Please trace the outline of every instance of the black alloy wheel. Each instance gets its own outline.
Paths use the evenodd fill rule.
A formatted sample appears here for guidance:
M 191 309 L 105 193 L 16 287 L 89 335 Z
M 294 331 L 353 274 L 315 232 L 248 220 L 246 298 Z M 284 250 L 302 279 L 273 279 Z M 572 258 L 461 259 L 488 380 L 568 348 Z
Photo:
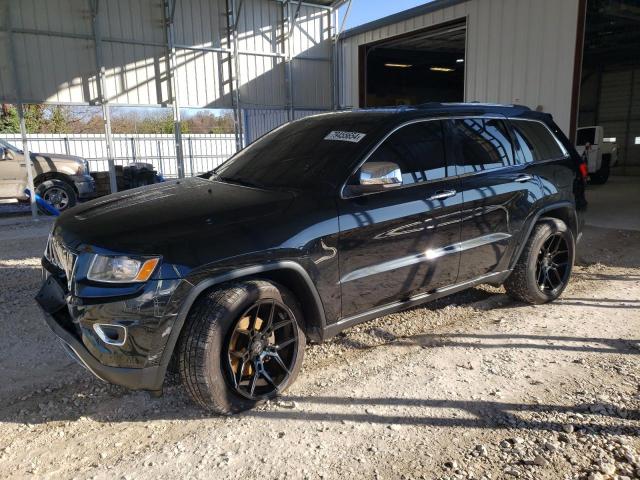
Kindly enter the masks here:
M 543 304 L 554 300 L 560 296 L 569 282 L 575 257 L 575 241 L 572 230 L 568 228 L 567 224 L 558 218 L 544 218 L 537 223 L 530 234 L 518 259 L 504 285 L 507 294 L 517 300 L 532 304 Z
M 564 287 L 569 277 L 569 249 L 566 241 L 562 233 L 557 232 L 547 238 L 539 252 L 536 267 L 536 275 L 537 283 L 541 291 L 546 294 L 553 295 Z
M 260 400 L 270 398 L 279 393 L 287 383 L 296 361 L 299 337 L 293 314 L 287 306 L 275 299 L 265 299 L 255 303 L 239 319 L 229 337 L 225 354 L 227 363 L 227 377 L 230 385 L 239 394 L 251 400 Z
M 192 306 L 177 347 L 177 364 L 181 380 L 194 401 L 206 409 L 219 414 L 227 415 L 247 410 L 264 401 L 277 397 L 293 384 L 302 366 L 306 342 L 303 313 L 297 298 L 284 286 L 263 279 L 250 279 L 207 291 Z

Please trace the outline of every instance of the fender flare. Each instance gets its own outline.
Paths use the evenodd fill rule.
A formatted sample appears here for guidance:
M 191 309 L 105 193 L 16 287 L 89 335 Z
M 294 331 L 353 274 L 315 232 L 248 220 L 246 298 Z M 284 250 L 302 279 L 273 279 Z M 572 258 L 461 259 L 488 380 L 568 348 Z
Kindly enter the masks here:
M 574 224 L 576 230 L 579 228 L 578 218 L 575 204 L 568 201 L 561 201 L 546 205 L 537 211 L 529 222 L 524 235 L 521 235 L 517 249 L 510 262 L 509 270 L 512 270 L 520 257 L 527 241 L 539 219 L 547 212 L 561 208 L 570 208 L 574 217 Z M 573 233 L 577 236 L 578 232 L 573 230 L 572 228 Z
M 178 312 L 161 358 L 159 375 L 164 378 L 166 371 L 191 308 L 197 299 L 203 292 L 212 287 L 235 280 L 252 277 L 263 273 L 287 270 L 296 274 L 302 279 L 313 300 L 313 307 L 316 312 L 318 321 L 309 323 L 308 326 L 322 333 L 326 327 L 326 322 L 323 304 L 312 280 L 306 270 L 297 262 L 287 260 L 239 268 L 207 278 L 194 285 L 185 298 Z

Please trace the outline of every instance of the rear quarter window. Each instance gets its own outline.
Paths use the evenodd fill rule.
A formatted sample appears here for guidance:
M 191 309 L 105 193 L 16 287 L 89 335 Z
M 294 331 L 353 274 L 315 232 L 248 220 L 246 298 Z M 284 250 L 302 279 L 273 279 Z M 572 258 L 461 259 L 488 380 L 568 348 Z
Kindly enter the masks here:
M 550 131 L 543 123 L 537 121 L 519 120 L 511 120 L 513 131 L 516 141 L 516 153 L 519 163 L 527 163 L 543 161 L 558 158 L 564 157 L 567 153 Z

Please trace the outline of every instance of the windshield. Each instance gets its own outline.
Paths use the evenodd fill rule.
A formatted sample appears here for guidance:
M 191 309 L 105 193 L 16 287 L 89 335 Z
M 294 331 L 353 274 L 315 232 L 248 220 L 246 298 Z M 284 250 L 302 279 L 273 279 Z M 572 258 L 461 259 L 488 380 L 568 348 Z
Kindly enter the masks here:
M 265 135 L 220 166 L 214 172 L 221 181 L 234 182 L 258 187 L 293 188 L 303 188 L 322 183 L 335 183 L 347 177 L 349 167 L 371 138 L 370 132 L 380 123 L 380 118 L 375 116 L 368 117 L 339 114 L 333 114 L 308 118 L 284 125 Z

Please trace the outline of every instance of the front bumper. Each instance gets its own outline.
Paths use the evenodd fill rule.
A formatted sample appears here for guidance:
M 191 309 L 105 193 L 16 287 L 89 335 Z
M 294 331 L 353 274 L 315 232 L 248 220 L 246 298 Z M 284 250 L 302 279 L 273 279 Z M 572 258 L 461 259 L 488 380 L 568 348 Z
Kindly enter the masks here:
M 134 390 L 138 389 L 156 391 L 161 390 L 166 369 L 159 366 L 148 367 L 140 369 L 111 367 L 99 363 L 77 339 L 59 323 L 55 316 L 43 310 L 45 321 L 61 342 L 65 350 L 71 357 L 97 377 L 106 382 L 122 386 Z
M 95 180 L 89 175 L 75 175 L 71 177 L 78 193 L 78 197 L 81 199 L 87 199 L 92 198 L 96 196 L 96 189 Z
M 96 353 L 101 352 L 104 359 L 125 360 L 121 353 L 105 345 L 100 346 L 93 342 L 87 344 L 92 347 L 92 352 L 83 342 L 88 340 L 85 329 L 81 326 L 81 322 L 73 317 L 70 312 L 73 308 L 68 306 L 65 290 L 58 278 L 48 275 L 35 299 L 42 310 L 47 324 L 59 339 L 68 354 L 97 377 L 107 382 L 123 386 L 134 390 L 138 389 L 156 391 L 161 390 L 168 362 L 159 362 L 139 368 L 120 366 L 107 365 L 96 358 Z M 132 337 L 131 342 L 135 345 L 136 339 Z

